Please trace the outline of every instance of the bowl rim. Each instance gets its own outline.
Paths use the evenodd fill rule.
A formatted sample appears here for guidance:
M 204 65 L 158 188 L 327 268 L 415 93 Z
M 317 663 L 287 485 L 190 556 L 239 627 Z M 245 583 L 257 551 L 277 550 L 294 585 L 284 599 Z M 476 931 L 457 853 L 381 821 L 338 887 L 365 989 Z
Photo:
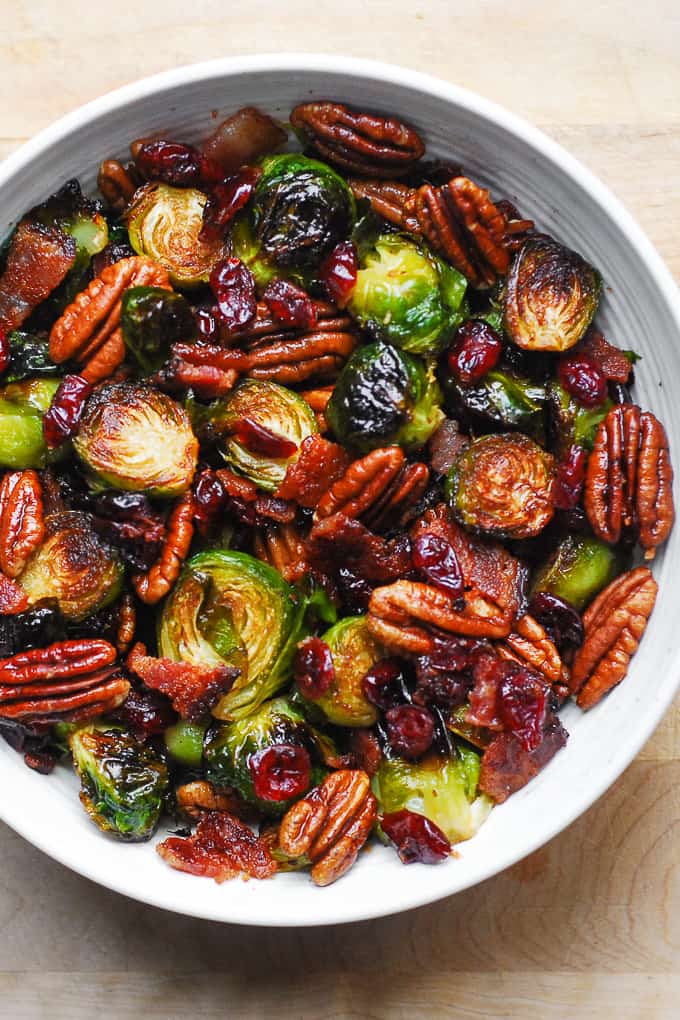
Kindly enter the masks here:
M 621 202 L 597 176 L 556 141 L 522 117 L 462 86 L 399 65 L 355 57 L 294 52 L 216 58 L 167 70 L 114 89 L 62 116 L 5 158 L 0 165 L 0 189 L 15 174 L 45 154 L 54 145 L 74 131 L 133 101 L 212 78 L 282 71 L 336 73 L 401 86 L 451 102 L 498 125 L 540 153 L 590 195 L 620 229 L 645 264 L 680 333 L 680 290 L 669 270 L 647 236 Z M 614 751 L 596 781 L 574 801 L 572 808 L 538 833 L 522 841 L 521 850 L 504 850 L 467 885 L 460 887 L 452 870 L 441 869 L 441 880 L 435 891 L 409 893 L 407 881 L 400 889 L 393 908 L 375 907 L 368 901 L 357 903 L 352 910 L 321 911 L 319 919 L 304 921 L 304 926 L 348 923 L 397 913 L 437 901 L 498 874 L 546 844 L 594 804 L 621 775 L 653 733 L 680 688 L 680 645 L 671 662 L 672 681 L 649 709 L 638 731 Z M 150 889 L 137 889 L 124 872 L 111 877 L 70 847 L 54 845 L 29 816 L 0 804 L 0 819 L 44 853 L 80 875 L 128 897 L 162 909 L 221 922 L 276 927 L 293 927 L 301 924 L 292 914 L 272 917 L 254 916 L 252 909 L 230 912 L 228 898 L 212 901 L 223 909 L 206 909 L 168 902 L 169 898 Z

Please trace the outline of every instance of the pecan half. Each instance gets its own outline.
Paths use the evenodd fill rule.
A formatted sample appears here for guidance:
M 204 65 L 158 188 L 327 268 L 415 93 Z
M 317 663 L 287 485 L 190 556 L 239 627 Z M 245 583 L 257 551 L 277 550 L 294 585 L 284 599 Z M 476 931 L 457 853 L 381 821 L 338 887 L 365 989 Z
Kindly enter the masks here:
M 133 642 L 136 626 L 136 611 L 134 602 L 131 596 L 127 593 L 122 596 L 119 604 L 118 623 L 116 637 L 116 645 L 119 656 L 125 654 Z
M 316 150 L 329 162 L 355 173 L 376 177 L 394 177 L 408 172 L 425 152 L 425 144 L 414 130 L 395 118 L 359 112 L 338 103 L 326 102 L 311 102 L 294 107 L 290 118 L 292 126 L 303 133 Z
M 230 788 L 215 788 L 212 783 L 204 780 L 197 780 L 178 786 L 175 792 L 176 804 L 180 812 L 197 821 L 210 811 L 219 811 L 226 812 L 239 818 L 248 821 L 256 820 L 259 813 L 234 790 Z
M 97 177 L 97 187 L 111 208 L 121 213 L 134 194 L 138 184 L 133 178 L 130 172 L 117 160 L 104 160 L 100 166 Z
M 53 326 L 49 338 L 50 357 L 57 363 L 73 359 L 83 367 L 79 373 L 91 383 L 98 382 L 112 373 L 124 359 L 125 348 L 120 327 L 121 301 L 124 291 L 133 286 L 154 286 L 171 290 L 167 272 L 160 265 L 145 257 L 137 256 L 121 260 L 107 267 L 72 302 Z
M 424 464 L 406 465 L 403 451 L 397 445 L 378 449 L 353 462 L 320 500 L 313 518 L 316 522 L 339 512 L 351 519 L 362 519 L 376 530 L 386 523 L 400 516 L 409 505 L 417 501 L 422 495 L 429 479 L 429 471 Z
M 665 429 L 655 416 L 633 404 L 624 404 L 613 407 L 598 427 L 592 452 L 588 462 L 585 485 L 584 504 L 589 521 L 596 535 L 605 541 L 616 545 L 625 530 L 635 531 L 648 559 L 652 558 L 656 549 L 669 535 L 674 519 L 674 507 L 672 491 L 673 474 Z
M 194 500 L 190 491 L 179 498 L 169 516 L 163 547 L 158 560 L 146 573 L 133 575 L 132 583 L 138 597 L 146 604 L 154 604 L 166 595 L 177 579 L 183 562 L 188 553 L 194 533 Z
M 365 199 L 370 203 L 371 207 L 379 216 L 403 230 L 413 233 L 421 233 L 419 221 L 413 210 L 414 206 L 416 189 L 397 181 L 385 180 L 387 181 L 356 178 L 349 178 L 348 183 L 355 197 L 360 200 Z
M 299 580 L 309 568 L 305 554 L 304 540 L 295 524 L 270 524 L 256 532 L 253 542 L 253 552 L 258 559 L 271 565 L 289 582 L 293 583 Z
M 325 434 L 329 429 L 325 411 L 334 389 L 334 385 L 329 385 L 324 387 L 318 387 L 311 389 L 302 391 L 300 394 L 314 411 L 320 433 Z
M 307 857 L 312 863 L 311 876 L 316 885 L 326 886 L 337 880 L 351 867 L 371 832 L 377 813 L 376 800 L 370 789 L 370 778 L 364 771 L 343 769 L 330 774 L 321 785 L 291 807 L 283 818 L 279 832 L 279 846 L 284 853 L 293 858 Z
M 567 673 L 556 647 L 541 624 L 530 615 L 526 614 L 517 620 L 511 632 L 502 644 L 498 646 L 498 651 L 501 656 L 531 667 L 543 676 L 551 685 L 564 683 Z
M 14 578 L 19 576 L 29 558 L 41 543 L 45 535 L 41 482 L 34 469 L 7 473 L 0 484 L 0 569 L 7 577 Z
M 57 227 L 45 227 L 29 221 L 20 223 L 11 241 L 0 283 L 0 328 L 7 333 L 18 328 L 30 315 L 62 282 L 74 264 L 76 256 L 76 245 L 74 240 Z
M 577 693 L 577 704 L 584 709 L 590 708 L 599 702 L 604 695 L 624 679 L 631 659 L 637 649 L 654 606 L 658 587 L 648 567 L 638 567 L 618 577 L 600 593 L 586 611 L 583 618 L 585 636 L 583 644 L 576 653 L 572 668 L 571 691 Z
M 0 661 L 0 718 L 16 720 L 83 720 L 114 709 L 123 702 L 130 689 L 129 681 L 117 674 L 116 649 L 106 641 L 99 639 L 81 639 L 58 642 L 43 648 L 30 650 Z

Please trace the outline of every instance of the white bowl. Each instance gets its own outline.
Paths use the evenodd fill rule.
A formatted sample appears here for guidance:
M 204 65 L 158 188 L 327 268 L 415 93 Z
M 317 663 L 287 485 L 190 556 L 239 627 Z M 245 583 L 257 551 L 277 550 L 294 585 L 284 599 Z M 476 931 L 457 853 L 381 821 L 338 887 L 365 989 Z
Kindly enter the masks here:
M 332 98 L 365 108 L 391 112 L 415 126 L 427 140 L 428 154 L 451 157 L 499 196 L 511 198 L 539 227 L 576 249 L 603 271 L 606 286 L 598 321 L 617 346 L 639 350 L 645 356 L 637 371 L 636 398 L 665 422 L 673 448 L 680 448 L 680 400 L 670 398 L 675 372 L 680 378 L 680 295 L 666 267 L 636 224 L 609 191 L 566 151 L 535 128 L 493 104 L 456 86 L 404 69 L 356 59 L 302 55 L 278 55 L 219 60 L 170 71 L 113 92 L 68 115 L 17 151 L 0 168 L 0 236 L 4 236 L 24 211 L 75 175 L 91 190 L 102 158 L 125 155 L 129 140 L 159 131 L 186 141 L 203 138 L 215 123 L 211 111 L 222 116 L 249 103 L 284 118 L 299 101 Z M 661 588 L 655 612 L 626 681 L 588 715 L 568 706 L 562 717 L 571 735 L 567 746 L 534 781 L 493 812 L 475 839 L 459 846 L 460 857 L 437 867 L 402 866 L 393 851 L 374 846 L 343 880 L 323 891 L 313 886 L 306 875 L 288 874 L 267 882 L 231 882 L 221 886 L 171 870 L 156 855 L 153 844 L 126 846 L 100 835 L 79 805 L 74 778 L 63 768 L 47 779 L 27 770 L 20 757 L 0 740 L 1 816 L 12 828 L 60 862 L 89 878 L 136 899 L 179 912 L 222 921 L 266 925 L 315 925 L 354 921 L 396 912 L 445 897 L 491 876 L 538 848 L 586 810 L 619 776 L 652 733 L 678 689 L 680 636 L 676 615 L 680 570 L 680 527 L 653 566 Z

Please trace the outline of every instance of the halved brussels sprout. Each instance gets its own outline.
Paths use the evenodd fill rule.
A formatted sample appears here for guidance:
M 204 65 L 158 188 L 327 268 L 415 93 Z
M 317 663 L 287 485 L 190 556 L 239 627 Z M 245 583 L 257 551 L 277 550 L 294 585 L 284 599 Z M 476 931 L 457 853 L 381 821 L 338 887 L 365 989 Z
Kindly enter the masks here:
M 368 632 L 364 616 L 344 618 L 336 623 L 322 636 L 322 640 L 329 646 L 333 660 L 334 678 L 331 686 L 322 696 L 314 700 L 313 705 L 320 710 L 328 722 L 334 725 L 349 727 L 365 727 L 373 725 L 377 719 L 376 709 L 363 694 L 362 681 L 364 676 L 385 653 Z
M 9 364 L 4 374 L 4 382 L 10 383 L 43 376 L 56 376 L 64 369 L 52 361 L 49 355 L 49 343 L 47 339 L 39 335 L 17 330 L 10 333 L 7 337 L 10 349 L 10 357 Z
M 419 242 L 400 234 L 383 234 L 377 240 L 374 247 L 362 256 L 356 283 L 347 306 L 348 310 L 371 335 L 414 354 L 436 354 L 443 351 L 467 313 L 464 300 L 467 283 L 463 276 Z
M 68 740 L 77 774 L 81 781 L 80 799 L 92 821 L 103 831 L 125 841 L 141 841 L 149 839 L 156 829 L 169 785 L 167 766 L 160 756 L 151 748 L 135 741 L 130 734 L 116 727 L 105 729 L 86 727 L 73 731 Z
M 92 526 L 92 519 L 88 514 L 72 511 L 66 511 L 46 516 L 45 521 L 45 536 L 41 545 L 28 561 L 19 579 L 31 605 L 46 599 L 56 599 L 63 616 L 70 621 L 80 621 L 115 600 L 121 591 L 123 579 L 123 566 L 111 550 L 102 543 Z
M 603 588 L 613 580 L 624 568 L 622 556 L 615 548 L 591 536 L 569 535 L 561 541 L 547 562 L 537 570 L 531 589 L 532 596 L 541 591 L 549 592 L 567 601 L 579 611 L 583 610 Z
M 169 355 L 171 345 L 177 341 L 194 339 L 196 332 L 196 322 L 190 306 L 183 296 L 163 288 L 143 287 L 132 287 L 123 293 L 121 319 L 122 334 L 126 347 L 144 372 L 150 373 L 161 367 Z
M 124 216 L 128 228 L 130 244 L 138 254 L 150 257 L 167 269 L 171 282 L 178 287 L 190 288 L 207 282 L 214 264 L 226 255 L 223 240 L 205 240 L 200 237 L 203 221 L 203 213 L 208 197 L 202 192 L 193 188 L 179 188 L 157 182 L 146 184 L 137 190 Z
M 505 433 L 480 437 L 473 441 L 461 452 L 448 473 L 445 490 L 456 517 L 464 526 L 503 538 L 529 538 L 538 534 L 553 517 L 552 489 L 554 478 L 554 461 L 551 455 L 523 434 Z
M 539 442 L 545 437 L 545 411 L 546 389 L 542 384 L 534 382 L 507 369 L 491 369 L 480 382 L 466 386 L 461 384 L 448 372 L 444 373 L 442 380 L 447 410 L 457 418 L 461 418 L 480 431 L 517 429 L 530 435 Z
M 518 346 L 529 350 L 561 352 L 573 347 L 584 335 L 596 312 L 601 288 L 601 278 L 598 272 L 578 254 L 548 236 L 537 236 L 528 239 L 516 256 L 506 282 L 503 303 L 503 325 L 507 334 Z
M 304 602 L 296 603 L 293 591 L 276 570 L 246 553 L 218 550 L 211 550 L 198 554 L 188 561 L 175 587 L 165 603 L 160 620 L 158 637 L 160 654 L 174 660 L 210 666 L 226 663 L 236 666 L 242 671 L 230 691 L 222 697 L 212 714 L 221 719 L 239 719 L 253 711 L 290 679 L 296 645 L 303 635 Z
M 592 449 L 598 426 L 613 405 L 611 400 L 607 399 L 597 407 L 587 408 L 575 401 L 557 381 L 551 381 L 547 388 L 547 404 L 550 415 L 557 456 L 561 459 L 567 454 L 570 447 L 575 444 L 583 447 L 588 450 Z
M 445 418 L 440 406 L 442 396 L 431 367 L 427 368 L 422 361 L 381 341 L 357 348 L 340 374 L 326 409 L 326 417 L 338 440 L 363 452 L 395 443 L 406 449 L 416 449 L 424 445 Z
M 57 378 L 47 377 L 36 379 L 29 379 L 9 384 L 0 390 L 0 467 L 16 469 L 41 468 L 63 455 L 63 448 L 54 452 L 48 451 L 43 432 L 43 418 L 51 403 L 61 380 Z
M 440 828 L 452 843 L 472 838 L 487 818 L 494 804 L 490 798 L 477 792 L 480 769 L 480 754 L 475 750 L 459 744 L 453 757 L 432 755 L 416 763 L 397 759 L 384 759 L 373 781 L 373 790 L 379 802 L 379 812 L 386 814 L 405 809 L 425 815 Z
M 93 488 L 115 488 L 127 491 L 142 491 L 156 497 L 173 497 L 188 490 L 195 472 L 198 454 L 198 443 L 185 410 L 170 397 L 156 389 L 144 384 L 125 382 L 105 385 L 96 390 L 88 400 L 74 445 L 76 452 L 89 471 Z
M 318 431 L 318 424 L 313 411 L 303 398 L 294 392 L 274 382 L 246 379 L 235 387 L 226 398 L 213 404 L 207 413 L 207 419 L 221 439 L 221 452 L 225 460 L 239 472 L 267 491 L 274 491 L 284 479 L 288 466 L 297 458 L 297 451 L 304 439 Z M 296 451 L 278 455 L 277 444 L 283 449 L 297 447 Z

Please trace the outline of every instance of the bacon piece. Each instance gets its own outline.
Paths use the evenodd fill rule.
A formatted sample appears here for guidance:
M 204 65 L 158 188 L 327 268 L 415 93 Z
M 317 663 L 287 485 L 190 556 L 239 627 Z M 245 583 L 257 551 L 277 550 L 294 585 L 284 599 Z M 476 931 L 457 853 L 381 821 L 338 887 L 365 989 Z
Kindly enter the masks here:
M 157 852 L 171 867 L 189 874 L 212 878 L 218 883 L 240 876 L 262 879 L 271 877 L 276 873 L 277 867 L 263 839 L 255 835 L 249 827 L 238 819 L 223 811 L 210 811 L 198 824 L 195 834 L 189 838 L 171 837 L 156 845 Z
M 624 384 L 628 381 L 631 370 L 631 362 L 623 351 L 608 342 L 602 333 L 596 327 L 591 327 L 576 349 L 577 353 L 587 355 L 593 359 L 607 380 Z
M 359 521 L 348 518 L 339 512 L 320 521 L 313 526 L 306 544 L 307 559 L 318 571 L 334 576 L 340 568 L 349 571 L 357 577 L 374 584 L 387 583 L 403 577 L 411 570 L 410 545 L 407 536 L 401 535 L 389 540 L 374 534 Z
M 147 687 L 161 692 L 169 697 L 175 710 L 182 718 L 197 722 L 206 716 L 222 694 L 229 690 L 240 673 L 240 669 L 225 664 L 212 667 L 204 667 L 183 662 L 176 662 L 170 659 L 148 656 L 144 644 L 136 643 L 127 659 L 127 668 L 139 677 Z
M 311 509 L 315 508 L 323 495 L 343 474 L 349 463 L 349 457 L 341 446 L 315 434 L 307 437 L 300 446 L 298 456 L 287 469 L 286 475 L 276 491 L 275 495 L 280 498 L 295 501 L 301 506 Z
M 432 471 L 439 475 L 445 475 L 449 470 L 462 450 L 469 445 L 469 440 L 460 430 L 458 422 L 453 419 L 445 419 L 431 437 L 428 443 L 429 460 Z
M 57 227 L 47 227 L 25 221 L 20 223 L 11 242 L 4 272 L 0 278 L 0 328 L 7 332 L 17 329 L 44 300 L 60 285 L 75 262 L 76 246 L 75 240 Z
M 538 773 L 566 743 L 568 734 L 557 717 L 552 715 L 546 727 L 541 744 L 532 751 L 525 751 L 514 733 L 501 732 L 485 750 L 482 759 L 479 786 L 480 791 L 492 797 L 497 803 L 501 803 L 535 777 Z

